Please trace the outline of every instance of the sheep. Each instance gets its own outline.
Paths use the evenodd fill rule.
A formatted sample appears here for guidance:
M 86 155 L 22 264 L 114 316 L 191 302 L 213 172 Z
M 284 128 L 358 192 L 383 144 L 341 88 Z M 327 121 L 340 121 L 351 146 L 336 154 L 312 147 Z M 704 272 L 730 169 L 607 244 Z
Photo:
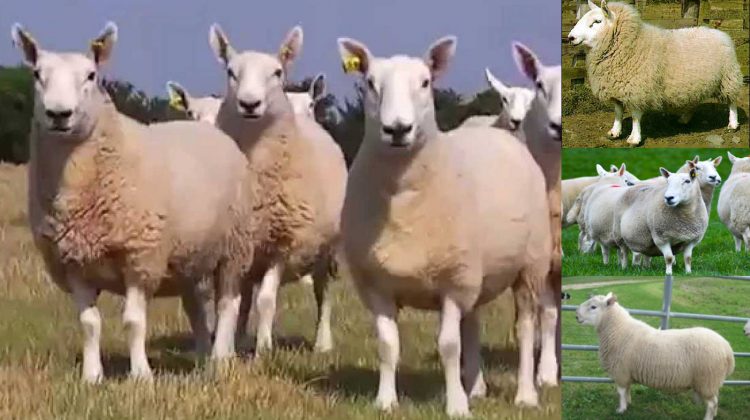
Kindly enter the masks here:
M 119 113 L 101 85 L 99 75 L 110 58 L 117 38 L 117 26 L 109 21 L 99 36 L 92 41 L 88 54 L 54 52 L 40 49 L 32 36 L 18 23 L 12 27 L 12 38 L 34 76 L 35 99 L 30 139 L 31 155 L 29 166 L 29 221 L 35 244 L 42 256 L 51 278 L 62 290 L 72 295 L 84 333 L 82 378 L 84 382 L 96 383 L 104 379 L 100 352 L 101 316 L 95 304 L 101 290 L 126 296 L 122 318 L 128 335 L 131 377 L 149 379 L 153 376 L 145 352 L 147 301 L 153 297 L 180 296 L 196 337 L 198 353 L 203 354 L 209 349 L 211 340 L 203 311 L 195 291 L 195 283 L 218 268 L 220 260 L 238 264 L 252 257 L 250 248 L 244 246 L 246 190 L 244 184 L 247 162 L 230 138 L 208 124 L 182 121 L 145 126 Z
M 548 289 L 546 277 L 550 267 L 551 243 L 544 177 L 526 147 L 508 132 L 488 127 L 464 127 L 442 134 L 435 119 L 432 85 L 446 70 L 456 48 L 456 37 L 448 36 L 433 42 L 422 59 L 403 55 L 387 58 L 375 57 L 363 43 L 350 38 L 338 38 L 338 46 L 346 72 L 360 75 L 366 87 L 364 101 L 365 137 L 352 165 L 342 215 L 342 260 L 364 304 L 374 316 L 380 360 L 380 382 L 375 406 L 388 411 L 398 404 L 395 377 L 399 356 L 398 309 L 405 306 L 442 312 L 437 342 L 446 382 L 446 412 L 452 416 L 469 415 L 468 397 L 483 396 L 486 389 L 479 365 L 479 332 L 477 308 L 512 286 L 517 303 L 517 333 L 520 357 L 516 405 L 537 405 L 538 397 L 533 378 L 535 315 L 541 304 L 542 351 L 537 380 L 538 384 L 557 384 L 557 363 L 554 350 L 557 291 Z M 512 182 L 497 184 L 496 180 L 513 178 Z
M 636 383 L 657 389 L 673 391 L 691 390 L 707 404 L 705 420 L 712 420 L 718 411 L 718 395 L 723 382 L 734 370 L 735 364 L 733 351 L 728 341 L 713 330 L 701 327 L 678 329 L 660 330 L 632 317 L 617 301 L 617 297 L 611 293 L 594 296 L 580 305 L 575 313 L 579 324 L 595 326 L 600 341 L 599 358 L 603 368 L 615 382 L 619 396 L 618 414 L 625 412 L 630 401 L 630 385 Z
M 325 97 L 326 93 L 325 79 L 325 75 L 321 73 L 314 77 L 307 92 L 287 92 L 287 96 L 292 106 L 294 113 L 298 115 L 304 115 L 314 119 L 315 115 L 315 107 L 318 102 Z
M 219 25 L 214 23 L 209 30 L 209 41 L 215 56 L 225 71 L 227 91 L 217 116 L 217 126 L 232 137 L 247 158 L 256 181 L 255 190 L 260 198 L 255 211 L 261 227 L 254 240 L 256 251 L 250 273 L 242 280 L 239 314 L 239 338 L 244 332 L 248 315 L 254 300 L 258 315 L 256 354 L 272 349 L 272 328 L 279 285 L 311 273 L 314 281 L 314 292 L 318 308 L 318 326 L 315 345 L 316 351 L 328 351 L 333 347 L 330 326 L 330 297 L 327 291 L 334 253 L 339 235 L 340 215 L 346 187 L 347 170 L 342 151 L 327 132 L 310 118 L 295 116 L 291 105 L 283 90 L 284 81 L 292 64 L 301 51 L 303 38 L 302 28 L 296 26 L 288 33 L 276 55 L 253 51 L 236 52 Z M 236 330 L 236 324 L 227 321 L 227 329 Z M 234 348 L 224 348 L 222 354 L 233 354 Z M 254 299 L 252 290 L 258 287 Z
M 623 196 L 616 207 L 613 234 L 621 253 L 626 254 L 627 250 L 647 256 L 664 255 L 667 275 L 671 275 L 675 254 L 683 252 L 686 273 L 691 273 L 692 249 L 702 240 L 708 225 L 708 214 L 701 194 L 700 185 L 696 178 L 696 164 L 692 161 L 687 161 L 689 173 L 671 173 L 664 168 L 660 168 L 661 175 L 667 179 L 667 183 L 648 183 L 631 187 Z
M 214 125 L 219 108 L 223 99 L 221 97 L 214 95 L 203 97 L 194 97 L 190 95 L 188 91 L 177 82 L 173 81 L 168 81 L 166 87 L 168 94 L 170 106 L 175 109 L 186 113 L 187 117 L 191 120 L 201 121 Z
M 501 103 L 501 111 L 499 115 L 493 116 L 474 116 L 469 118 L 462 123 L 463 127 L 474 126 L 491 126 L 509 130 L 521 140 L 525 142 L 521 129 L 521 124 L 531 106 L 531 103 L 534 98 L 534 91 L 523 87 L 508 87 L 495 77 L 487 67 L 485 73 L 486 80 L 492 89 L 495 90 L 500 97 Z
M 744 327 L 744 332 L 746 336 L 750 337 L 750 320 L 748 320 Z
M 609 264 L 609 260 L 610 250 L 617 247 L 613 233 L 614 210 L 622 196 L 632 187 L 616 184 L 605 185 L 597 184 L 587 188 L 588 197 L 585 204 L 583 215 L 585 222 L 582 226 L 585 227 L 585 233 L 588 238 L 595 243 L 599 244 L 602 252 L 603 262 L 605 265 Z M 627 262 L 627 255 L 623 253 L 624 249 L 619 249 L 619 259 L 622 269 L 626 268 Z
M 567 216 L 583 190 L 587 187 L 594 184 L 611 173 L 617 173 L 619 169 L 617 166 L 611 164 L 609 173 L 600 165 L 596 165 L 597 176 L 588 176 L 562 180 L 561 185 L 562 203 L 563 209 L 562 213 L 563 217 L 562 224 L 562 228 L 566 228 L 576 223 L 576 218 L 568 219 Z M 639 182 L 638 178 L 626 170 L 621 176 L 626 185 L 631 186 Z
M 599 179 L 593 184 L 583 189 L 576 199 L 573 205 L 566 215 L 565 223 L 569 225 L 578 224 L 579 226 L 578 248 L 580 252 L 588 253 L 593 250 L 595 243 L 591 238 L 587 231 L 586 224 L 585 211 L 590 194 L 599 186 L 606 185 L 612 185 L 625 186 L 629 185 L 626 177 L 627 171 L 625 164 L 623 163 L 620 168 L 614 168 L 615 172 L 611 172 L 607 173 L 600 165 L 597 165 L 597 170 L 600 175 Z
M 634 146 L 641 143 L 640 122 L 644 111 L 663 109 L 682 112 L 681 122 L 688 123 L 694 108 L 706 99 L 717 98 L 729 104 L 729 130 L 736 130 L 738 126 L 736 103 L 742 91 L 742 75 L 732 40 L 725 32 L 705 27 L 696 27 L 667 30 L 643 22 L 635 8 L 621 3 L 608 3 L 602 0 L 600 8 L 589 0 L 590 9 L 576 24 L 569 34 L 568 39 L 572 45 L 583 45 L 589 49 L 586 58 L 588 80 L 593 93 L 598 99 L 614 103 L 615 121 L 607 136 L 616 140 L 621 134 L 623 109 L 629 109 L 633 119 L 633 129 L 626 142 Z
M 750 200 L 750 157 L 737 158 L 731 152 L 727 152 L 732 168 L 730 175 L 720 192 L 717 209 L 719 217 L 722 222 L 731 232 L 735 242 L 735 248 L 736 252 L 741 252 L 743 240 L 744 242 L 746 251 L 750 249 L 750 205 L 747 204 Z
M 720 164 L 722 160 L 721 156 L 704 161 L 700 161 L 700 157 L 696 155 L 693 160 L 694 165 L 698 182 L 700 186 L 701 195 L 707 211 L 708 216 L 710 217 L 711 207 L 714 191 L 717 186 L 721 184 L 722 180 L 716 169 Z M 677 172 L 680 173 L 689 173 L 690 167 L 686 162 Z

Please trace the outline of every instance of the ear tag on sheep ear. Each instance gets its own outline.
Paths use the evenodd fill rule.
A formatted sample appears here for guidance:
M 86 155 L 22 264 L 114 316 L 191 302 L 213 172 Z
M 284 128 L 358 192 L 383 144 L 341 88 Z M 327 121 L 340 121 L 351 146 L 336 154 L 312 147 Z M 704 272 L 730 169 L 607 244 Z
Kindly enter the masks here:
M 690 178 L 693 179 L 697 176 L 696 175 L 695 170 L 691 170 L 690 173 Z
M 185 111 L 185 107 L 181 97 L 179 95 L 171 94 L 170 93 L 169 105 L 173 108 L 180 111 Z
M 343 60 L 342 66 L 345 73 L 351 73 L 360 71 L 361 66 L 361 62 L 358 56 L 349 56 Z
M 290 59 L 292 55 L 292 51 L 290 47 L 288 46 L 283 46 L 280 52 L 280 57 L 282 61 L 286 61 Z

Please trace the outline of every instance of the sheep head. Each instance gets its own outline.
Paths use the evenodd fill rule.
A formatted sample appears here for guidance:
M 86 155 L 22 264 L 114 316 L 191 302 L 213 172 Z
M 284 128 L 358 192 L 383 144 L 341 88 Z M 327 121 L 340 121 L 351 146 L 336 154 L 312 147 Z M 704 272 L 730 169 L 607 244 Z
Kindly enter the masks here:
M 598 326 L 607 310 L 617 302 L 617 298 L 611 291 L 606 295 L 598 295 L 590 297 L 588 300 L 579 305 L 576 311 L 576 319 L 580 324 L 587 325 Z

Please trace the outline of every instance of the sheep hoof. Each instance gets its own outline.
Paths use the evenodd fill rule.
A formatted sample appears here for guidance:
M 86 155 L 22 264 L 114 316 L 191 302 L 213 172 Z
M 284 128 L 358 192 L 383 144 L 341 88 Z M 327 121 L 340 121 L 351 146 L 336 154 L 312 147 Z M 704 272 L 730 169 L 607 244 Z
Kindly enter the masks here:
M 454 404 L 454 406 L 448 405 L 446 409 L 446 413 L 449 417 L 454 418 L 471 418 L 472 416 L 468 406 L 468 403 L 465 399 L 462 403 Z
M 738 124 L 736 125 L 730 125 L 725 129 L 728 131 L 733 132 L 738 130 L 739 126 Z
M 378 396 L 375 402 L 375 407 L 382 411 L 389 412 L 393 410 L 398 406 L 398 402 L 395 396 L 389 397 L 384 397 Z
M 487 392 L 487 388 L 486 384 L 483 379 L 479 381 L 477 381 L 477 382 L 473 388 L 470 393 L 470 398 L 483 398 L 485 397 Z
M 97 373 L 92 373 L 84 374 L 81 379 L 83 383 L 93 385 L 97 385 L 103 382 L 103 374 L 100 372 L 95 372 Z
M 148 370 L 139 370 L 131 371 L 131 373 L 130 377 L 134 380 L 141 382 L 152 382 L 153 380 L 153 375 L 150 369 Z
M 545 386 L 550 387 L 554 387 L 558 385 L 557 377 L 556 373 L 552 376 L 546 376 L 541 374 L 537 375 L 537 381 L 536 379 L 537 386 L 541 388 L 541 387 Z
M 622 414 L 626 411 L 627 407 L 621 407 L 616 410 L 617 414 Z
M 613 140 L 619 138 L 621 134 L 621 132 L 620 131 L 610 130 L 607 134 L 608 138 L 613 139 Z
M 333 348 L 333 346 L 330 340 L 326 341 L 322 340 L 324 341 L 317 341 L 314 347 L 314 351 L 318 353 L 325 353 L 330 352 Z
M 533 408 L 538 407 L 538 395 L 535 390 L 534 392 L 519 393 L 515 398 L 514 402 L 517 407 L 524 407 Z
M 629 138 L 628 136 L 627 142 L 628 144 L 633 145 L 635 146 L 640 144 L 641 143 L 641 139 L 640 138 L 636 138 L 632 136 L 630 136 Z

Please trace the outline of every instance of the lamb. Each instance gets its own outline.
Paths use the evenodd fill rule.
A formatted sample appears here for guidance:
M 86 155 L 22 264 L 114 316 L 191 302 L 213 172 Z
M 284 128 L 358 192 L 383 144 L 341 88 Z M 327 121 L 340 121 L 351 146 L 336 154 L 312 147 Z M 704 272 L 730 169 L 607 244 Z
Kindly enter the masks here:
M 607 173 L 600 165 L 597 165 L 597 170 L 600 175 L 599 179 L 593 184 L 583 189 L 576 199 L 573 205 L 566 215 L 565 221 L 568 225 L 579 224 L 578 251 L 587 253 L 593 250 L 595 243 L 591 238 L 587 230 L 585 217 L 588 200 L 591 193 L 599 186 L 609 186 L 613 185 L 622 186 L 628 186 L 627 176 L 626 178 L 627 170 L 624 162 L 619 169 L 614 167 L 615 172 L 611 172 Z
M 726 33 L 705 26 L 668 30 L 644 23 L 634 7 L 619 3 L 608 4 L 603 0 L 600 7 L 589 1 L 590 10 L 577 23 L 567 37 L 572 45 L 583 45 L 589 48 L 586 59 L 588 80 L 594 95 L 601 100 L 614 103 L 615 121 L 607 136 L 614 139 L 620 137 L 623 109 L 630 110 L 633 120 L 633 129 L 626 142 L 634 146 L 641 143 L 640 122 L 644 111 L 664 109 L 683 113 L 680 122 L 689 123 L 694 108 L 702 102 L 714 98 L 729 104 L 729 130 L 738 129 L 737 102 L 742 90 L 742 75 L 732 40 Z
M 349 38 L 338 38 L 338 47 L 347 72 L 360 74 L 365 85 L 365 137 L 352 166 L 342 216 L 342 257 L 361 298 L 374 317 L 379 342 L 380 382 L 375 405 L 386 411 L 397 405 L 395 374 L 399 356 L 398 309 L 404 306 L 442 311 L 438 347 L 445 374 L 446 390 L 446 412 L 452 416 L 469 415 L 468 397 L 485 395 L 486 387 L 480 370 L 478 308 L 512 286 L 517 302 L 517 331 L 520 357 L 516 405 L 536 405 L 539 401 L 533 378 L 534 317 L 541 304 L 542 353 L 537 380 L 540 385 L 557 383 L 557 362 L 555 357 L 556 291 L 548 289 L 546 277 L 550 267 L 551 238 L 543 175 L 525 146 L 506 131 L 485 127 L 464 127 L 443 134 L 436 125 L 432 85 L 446 70 L 456 48 L 456 37 L 448 36 L 435 41 L 422 59 L 399 55 L 388 58 L 374 57 L 363 43 Z M 512 178 L 513 182 L 497 184 L 496 180 Z
M 469 118 L 462 123 L 462 126 L 492 126 L 498 128 L 507 129 L 523 141 L 525 140 L 521 131 L 521 124 L 530 108 L 532 100 L 534 99 L 534 91 L 523 87 L 508 87 L 493 75 L 489 69 L 485 69 L 485 76 L 488 83 L 493 90 L 495 90 L 500 97 L 501 103 L 501 111 L 499 115 L 493 116 L 474 116 Z
M 321 73 L 314 77 L 310 85 L 308 92 L 287 92 L 287 96 L 295 114 L 300 115 L 304 115 L 314 119 L 315 115 L 315 107 L 318 102 L 325 97 L 326 93 L 325 79 L 325 75 Z
M 130 375 L 136 378 L 150 379 L 152 374 L 146 355 L 146 307 L 149 299 L 161 296 L 181 296 L 197 341 L 197 349 L 201 355 L 211 346 L 204 313 L 196 295 L 195 283 L 219 267 L 232 266 L 252 257 L 251 249 L 242 245 L 246 240 L 245 180 L 246 161 L 230 138 L 208 124 L 182 121 L 145 126 L 119 113 L 101 85 L 99 75 L 110 58 L 118 35 L 116 24 L 109 22 L 99 36 L 92 41 L 88 54 L 52 52 L 40 49 L 31 35 L 18 23 L 12 27 L 12 38 L 34 76 L 35 102 L 30 139 L 31 155 L 29 166 L 29 217 L 32 234 L 52 280 L 64 291 L 72 295 L 84 331 L 82 381 L 96 383 L 104 378 L 100 352 L 101 316 L 95 303 L 101 290 L 125 296 L 123 319 L 127 332 L 130 355 Z
M 720 193 L 718 203 L 717 209 L 719 217 L 722 222 L 731 232 L 735 242 L 735 248 L 737 252 L 741 252 L 742 248 L 742 244 L 744 241 L 746 251 L 750 249 L 750 203 L 750 168 L 750 157 L 737 158 L 731 152 L 727 152 L 728 157 L 733 166 L 730 175 Z
M 618 414 L 625 412 L 630 401 L 630 387 L 634 382 L 658 389 L 674 391 L 691 390 L 707 404 L 705 420 L 712 420 L 718 411 L 718 395 L 723 382 L 734 370 L 735 364 L 733 351 L 727 340 L 712 330 L 701 327 L 681 329 L 660 330 L 632 317 L 617 301 L 616 295 L 610 294 L 594 296 L 580 305 L 575 316 L 579 324 L 595 326 L 600 341 L 599 358 L 603 368 L 615 382 L 619 396 Z
M 203 97 L 192 97 L 187 90 L 178 83 L 173 81 L 167 81 L 166 88 L 168 93 L 170 106 L 175 109 L 185 112 L 189 119 L 205 122 L 215 126 L 216 116 L 223 99 L 221 97 L 214 95 Z
M 611 173 L 617 173 L 619 169 L 615 165 L 611 165 L 609 173 L 600 164 L 596 165 L 597 176 L 593 176 L 581 177 L 561 180 L 562 202 L 563 209 L 562 212 L 563 218 L 561 227 L 566 228 L 576 223 L 576 218 L 568 219 L 567 216 L 572 208 L 577 199 L 585 188 L 596 183 L 604 177 Z M 626 170 L 621 177 L 627 186 L 631 186 L 639 182 L 638 178 Z
M 692 250 L 702 240 L 708 225 L 708 214 L 701 194 L 700 185 L 696 178 L 696 164 L 692 161 L 687 161 L 689 173 L 672 173 L 660 167 L 661 176 L 668 179 L 666 183 L 648 183 L 631 187 L 623 196 L 617 206 L 614 222 L 614 238 L 622 253 L 626 253 L 627 249 L 646 256 L 664 255 L 666 266 L 666 274 L 671 276 L 674 255 L 683 251 L 686 274 L 691 272 Z
M 347 173 L 343 153 L 323 128 L 309 118 L 297 118 L 283 89 L 284 81 L 293 62 L 301 52 L 303 33 L 301 27 L 294 27 L 287 35 L 277 56 L 254 51 L 236 52 L 220 27 L 215 23 L 209 30 L 209 41 L 217 59 L 227 73 L 227 91 L 217 116 L 217 126 L 232 137 L 246 157 L 255 180 L 254 188 L 260 201 L 255 205 L 255 215 L 261 228 L 254 239 L 255 254 L 250 272 L 242 281 L 239 314 L 240 338 L 244 332 L 248 314 L 253 304 L 253 288 L 257 287 L 255 302 L 259 318 L 257 332 L 256 353 L 272 349 L 272 327 L 276 306 L 277 291 L 280 285 L 312 273 L 316 301 L 318 305 L 318 327 L 315 345 L 316 351 L 329 351 L 333 346 L 330 328 L 330 299 L 327 289 L 333 263 L 333 255 L 339 236 L 340 215 L 345 193 Z M 227 320 L 225 333 L 236 331 L 236 323 Z M 221 348 L 221 355 L 233 354 L 234 348 Z

